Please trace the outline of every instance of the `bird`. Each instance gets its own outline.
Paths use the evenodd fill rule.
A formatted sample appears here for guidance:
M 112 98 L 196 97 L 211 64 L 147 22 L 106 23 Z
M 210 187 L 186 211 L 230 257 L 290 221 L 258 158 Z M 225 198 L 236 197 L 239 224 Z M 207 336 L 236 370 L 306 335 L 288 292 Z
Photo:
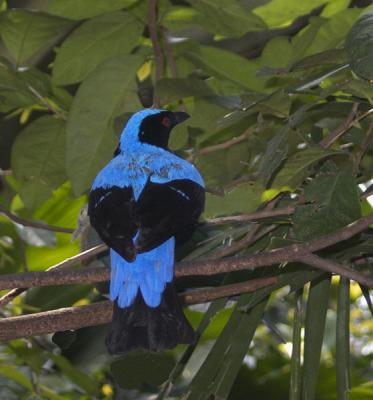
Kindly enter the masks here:
M 88 211 L 91 226 L 95 229 L 101 240 L 109 246 L 111 271 L 110 280 L 110 299 L 113 303 L 113 317 L 106 340 L 107 351 L 112 355 L 124 354 L 137 349 L 156 351 L 173 348 L 179 344 L 189 344 L 195 341 L 195 332 L 183 312 L 174 287 L 175 245 L 189 239 L 196 227 L 205 203 L 205 186 L 203 178 L 195 166 L 172 152 L 168 146 L 169 137 L 172 129 L 178 124 L 183 122 L 190 116 L 186 112 L 149 108 L 134 113 L 129 119 L 120 136 L 119 143 L 112 158 L 96 176 L 89 192 Z

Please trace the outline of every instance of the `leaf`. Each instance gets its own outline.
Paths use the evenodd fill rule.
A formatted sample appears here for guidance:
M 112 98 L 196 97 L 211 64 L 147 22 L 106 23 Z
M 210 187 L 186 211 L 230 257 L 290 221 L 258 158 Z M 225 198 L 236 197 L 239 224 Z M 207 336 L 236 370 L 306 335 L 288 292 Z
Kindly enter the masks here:
M 205 82 L 202 80 L 194 78 L 163 78 L 156 83 L 155 91 L 155 95 L 161 99 L 161 103 L 164 104 L 171 103 L 182 99 L 186 97 L 195 96 L 202 97 L 206 96 L 210 96 L 214 94 Z
M 320 364 L 321 351 L 325 327 L 327 310 L 328 306 L 331 281 L 330 277 L 311 282 L 306 310 L 304 349 L 303 380 L 302 391 L 302 399 L 307 400 L 316 400 L 316 388 Z
M 76 29 L 63 43 L 57 53 L 53 69 L 53 82 L 58 85 L 63 85 L 75 83 L 82 80 L 102 62 L 111 58 L 117 55 L 125 54 L 129 54 L 138 41 L 143 29 L 143 24 L 132 13 L 119 11 L 117 12 L 103 15 L 92 19 L 85 22 Z
M 60 355 L 49 353 L 49 356 L 62 372 L 74 383 L 82 389 L 87 393 L 93 395 L 98 394 L 98 386 L 96 382 L 88 375 L 76 368 L 70 363 L 68 359 Z
M 304 0 L 300 1 L 288 0 L 273 0 L 254 9 L 253 12 L 264 20 L 269 27 L 282 27 L 285 25 L 289 25 L 293 20 L 299 16 L 304 15 L 323 4 L 333 1 L 334 0 Z
M 362 9 L 355 8 L 351 8 L 342 11 L 331 18 L 322 25 L 318 31 L 311 45 L 306 49 L 305 55 L 309 55 L 330 49 L 341 47 L 349 30 L 358 16 L 360 15 Z
M 292 348 L 291 363 L 290 389 L 289 390 L 289 400 L 301 400 L 301 382 L 302 376 L 301 357 L 302 351 L 301 353 L 302 340 L 301 336 L 302 332 L 303 312 L 303 289 L 300 289 L 295 292 L 295 306 L 293 322 Z
M 224 215 L 231 215 L 237 213 L 249 213 L 254 211 L 261 203 L 261 196 L 263 189 L 261 185 L 250 183 L 245 183 L 236 186 L 230 191 L 226 193 L 223 197 L 214 195 L 209 193 L 206 194 L 206 202 L 204 216 L 206 218 L 212 218 Z
M 249 31 L 261 30 L 267 27 L 261 18 L 249 11 L 241 4 L 237 1 L 227 0 L 188 0 L 189 3 L 197 10 L 205 16 L 206 20 L 200 21 L 202 26 L 212 30 L 214 32 L 228 37 L 233 36 L 240 36 Z
M 14 60 L 17 66 L 23 65 L 35 54 L 40 51 L 48 50 L 72 27 L 73 23 L 68 20 L 33 11 L 18 9 L 13 9 L 1 14 L 0 21 L 0 33 L 5 45 L 8 49 Z
M 16 179 L 21 182 L 23 189 L 21 196 L 26 205 L 31 208 L 42 202 L 51 194 L 51 190 L 62 184 L 66 179 L 66 175 L 64 166 L 65 154 L 65 122 L 50 116 L 44 116 L 34 121 L 25 128 L 17 138 L 13 147 L 12 156 L 12 168 Z M 44 193 L 38 193 L 40 189 Z
M 339 170 L 333 163 L 324 166 L 320 174 L 305 188 L 305 198 L 310 204 L 303 206 L 297 206 L 293 219 L 295 235 L 297 239 L 305 241 L 324 235 L 345 226 L 359 218 L 361 214 L 359 197 L 355 178 L 352 174 L 349 166 Z
M 291 125 L 287 124 L 280 128 L 274 136 L 268 143 L 266 150 L 263 156 L 262 161 L 259 168 L 258 176 L 265 186 L 267 186 L 272 176 L 279 167 L 286 157 L 288 152 L 288 143 L 287 139 L 290 131 L 290 126 Z
M 350 282 L 347 278 L 341 277 L 338 288 L 338 301 L 337 312 L 336 335 L 336 360 L 335 360 L 337 384 L 337 396 L 339 400 L 348 400 L 349 396 L 348 393 L 350 389 L 350 332 L 349 328 L 350 318 Z
M 210 398 L 223 399 L 227 398 L 250 344 L 250 343 L 260 321 L 267 303 L 267 299 L 263 300 L 250 310 L 244 311 L 240 308 L 245 306 L 246 301 L 250 298 L 250 294 L 241 296 L 230 318 L 223 331 L 218 338 L 190 385 L 187 392 L 182 398 L 186 400 L 204 400 Z
M 0 376 L 2 376 L 14 381 L 20 385 L 24 387 L 29 390 L 33 390 L 33 386 L 31 382 L 27 376 L 21 372 L 15 367 L 12 365 L 10 365 L 2 363 L 0 366 Z
M 368 12 L 359 18 L 352 27 L 346 38 L 345 46 L 352 70 L 358 75 L 367 80 L 373 80 L 373 12 Z
M 313 165 L 322 160 L 331 156 L 336 155 L 341 153 L 324 149 L 317 146 L 298 151 L 287 159 L 277 175 L 276 176 L 271 186 L 275 188 L 280 188 L 284 186 L 289 186 L 293 189 L 296 189 L 304 180 L 309 174 L 312 169 Z
M 48 12 L 52 14 L 71 19 L 76 20 L 90 18 L 113 11 L 114 11 L 129 7 L 137 2 L 139 0 L 95 0 L 93 3 L 92 0 L 50 0 L 48 3 Z
M 175 364 L 175 361 L 171 353 L 166 352 L 158 353 L 154 353 L 142 351 L 131 352 L 131 353 L 112 362 L 111 367 L 111 371 L 117 383 L 124 389 L 140 389 L 142 385 L 158 386 L 166 380 Z
M 66 167 L 68 175 L 72 182 L 74 192 L 77 196 L 88 189 L 95 175 L 111 157 L 117 140 L 114 135 L 113 126 L 114 118 L 122 113 L 136 110 L 141 107 L 137 95 L 135 76 L 137 70 L 144 60 L 140 56 L 128 55 L 113 58 L 102 64 L 86 78 L 78 90 L 71 108 L 67 122 L 66 133 L 67 148 Z
M 189 60 L 198 67 L 204 68 L 206 72 L 210 74 L 233 82 L 244 88 L 261 91 L 263 88 L 265 80 L 256 77 L 257 66 L 255 62 L 250 61 L 238 55 L 228 51 L 217 48 L 205 46 L 200 46 L 197 52 L 188 51 L 183 55 Z

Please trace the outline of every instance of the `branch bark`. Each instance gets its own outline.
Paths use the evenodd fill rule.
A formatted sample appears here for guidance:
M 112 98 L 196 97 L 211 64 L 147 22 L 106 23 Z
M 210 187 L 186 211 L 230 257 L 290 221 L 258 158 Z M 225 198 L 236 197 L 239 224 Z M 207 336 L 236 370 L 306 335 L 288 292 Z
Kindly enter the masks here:
M 155 65 L 155 80 L 156 82 L 161 79 L 164 67 L 164 63 L 162 51 L 158 38 L 157 23 L 157 0 L 149 0 L 148 7 L 148 25 L 149 33 L 153 48 L 154 53 Z M 153 103 L 156 107 L 160 106 L 159 102 L 159 98 L 154 97 Z
M 175 277 L 178 278 L 195 275 L 212 275 L 227 272 L 258 268 L 281 263 L 301 260 L 301 261 L 323 270 L 336 273 L 361 282 L 367 286 L 373 287 L 372 279 L 364 274 L 346 268 L 342 266 L 337 270 L 331 271 L 331 261 L 327 259 L 328 265 L 320 262 L 316 265 L 314 259 L 307 258 L 313 253 L 349 239 L 369 227 L 373 222 L 373 213 L 333 233 L 309 242 L 295 244 L 254 255 L 241 257 L 234 257 L 217 260 L 204 260 L 189 262 L 178 262 L 175 267 Z M 54 285 L 59 284 L 97 282 L 108 280 L 109 276 L 109 268 L 86 267 L 81 269 L 57 271 L 56 268 L 60 263 L 46 271 L 4 275 L 0 276 L 0 289 L 11 288 Z M 68 261 L 87 258 L 105 249 L 106 245 L 100 245 L 67 260 Z M 355 274 L 353 278 L 351 272 Z
M 22 218 L 8 210 L 3 206 L 0 203 L 0 214 L 2 214 L 9 218 L 12 221 L 16 223 L 21 225 L 49 231 L 63 233 L 68 233 L 70 234 L 74 232 L 74 229 L 55 226 L 54 226 L 40 222 L 34 221 L 29 220 Z
M 84 327 L 94 326 L 111 322 L 112 316 L 112 303 L 109 301 L 103 301 L 95 304 L 76 307 L 63 308 L 55 310 L 21 316 L 6 318 L 0 320 L 0 340 L 10 340 L 23 337 L 42 335 L 59 331 L 72 330 Z M 273 285 L 278 282 L 276 277 L 268 277 L 215 288 L 211 288 L 187 292 L 179 295 L 182 302 L 187 305 L 210 301 L 218 298 L 232 296 L 242 293 L 255 291 L 261 288 Z

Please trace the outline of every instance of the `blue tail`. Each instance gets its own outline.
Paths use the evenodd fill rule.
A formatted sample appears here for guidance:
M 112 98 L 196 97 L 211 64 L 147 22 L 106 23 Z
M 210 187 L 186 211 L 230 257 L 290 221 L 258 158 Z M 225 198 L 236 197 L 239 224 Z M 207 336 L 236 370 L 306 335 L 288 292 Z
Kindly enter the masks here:
M 110 298 L 112 301 L 117 300 L 118 306 L 121 308 L 129 307 L 134 301 L 139 290 L 146 304 L 151 307 L 156 307 L 160 305 L 162 294 L 165 288 L 166 284 L 171 282 L 173 278 L 174 255 L 175 239 L 171 238 L 158 247 L 146 253 L 139 254 L 134 262 L 128 262 L 113 250 L 110 251 L 111 257 L 111 273 Z
M 183 313 L 172 284 L 173 278 L 174 256 L 175 239 L 171 238 L 158 247 L 146 253 L 139 254 L 134 262 L 128 262 L 113 250 L 110 251 L 111 259 L 111 272 L 110 297 L 114 304 L 113 322 L 106 342 L 109 352 L 113 354 L 122 354 L 139 347 L 154 351 L 174 347 L 180 343 L 190 343 L 194 341 L 195 335 L 193 330 Z

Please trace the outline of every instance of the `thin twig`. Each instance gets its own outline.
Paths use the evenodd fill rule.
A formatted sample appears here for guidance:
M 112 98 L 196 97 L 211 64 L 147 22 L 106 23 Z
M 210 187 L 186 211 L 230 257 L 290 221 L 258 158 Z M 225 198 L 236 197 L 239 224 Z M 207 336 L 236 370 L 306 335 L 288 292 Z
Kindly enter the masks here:
M 176 272 L 176 276 L 180 277 L 194 275 L 212 275 L 222 273 L 256 268 L 298 260 L 302 257 L 314 252 L 347 240 L 366 229 L 373 223 L 373 213 L 368 216 L 362 218 L 335 232 L 309 242 L 295 244 L 250 256 L 237 257 L 211 261 L 207 260 L 203 260 L 196 262 L 187 262 L 179 263 Z
M 361 151 L 358 153 L 354 162 L 353 170 L 355 174 L 357 173 L 361 162 L 364 155 L 369 148 L 373 138 L 373 122 L 372 120 L 369 126 L 364 140 L 361 147 Z
M 21 225 L 54 232 L 64 233 L 68 233 L 70 234 L 74 232 L 74 229 L 55 226 L 40 222 L 28 220 L 20 217 L 8 210 L 3 206 L 0 203 L 0 214 L 4 215 L 14 222 Z
M 172 78 L 177 78 L 178 76 L 177 64 L 176 64 L 173 51 L 172 45 L 171 45 L 169 40 L 168 39 L 168 31 L 165 27 L 161 27 L 162 35 L 164 46 L 165 53 L 168 66 L 169 66 Z M 183 101 L 179 99 L 179 106 L 180 110 L 186 112 L 186 107 Z
M 28 89 L 45 107 L 59 118 L 66 121 L 67 119 L 67 115 L 56 108 L 51 105 L 47 98 L 46 98 L 39 93 L 35 88 L 30 85 L 28 85 Z
M 112 304 L 109 300 L 78 307 L 71 307 L 27 315 L 7 318 L 0 320 L 0 340 L 11 340 L 17 338 L 42 335 L 59 331 L 71 330 L 90 326 L 94 326 L 111 322 L 112 316 Z M 215 288 L 203 289 L 180 294 L 180 298 L 184 304 L 195 304 L 203 302 L 207 302 L 219 298 L 233 296 L 242 293 L 255 291 L 261 288 L 271 286 L 277 282 L 277 277 L 268 277 Z
M 163 58 L 162 51 L 158 38 L 157 25 L 157 0 L 149 0 L 148 7 L 148 25 L 149 33 L 153 48 L 154 53 L 155 65 L 155 80 L 156 82 L 160 80 L 162 76 L 164 68 L 164 62 Z M 159 106 L 159 98 L 154 98 L 153 102 L 155 106 Z
M 263 210 L 251 213 L 252 214 L 243 214 L 234 216 L 218 217 L 219 218 L 206 219 L 205 222 L 210 225 L 219 225 L 229 223 L 256 222 L 260 220 L 267 219 L 275 217 L 288 216 L 293 214 L 296 208 L 292 206 L 287 206 L 289 207 L 280 208 L 272 210 Z
M 355 121 L 354 119 L 358 109 L 359 103 L 353 103 L 353 105 L 349 114 L 345 120 L 344 120 L 340 126 L 339 126 L 320 142 L 320 145 L 325 148 L 327 148 L 333 143 L 347 131 L 348 131 Z
M 107 245 L 102 243 L 102 244 L 96 246 L 90 249 L 86 250 L 59 263 L 47 269 L 46 272 L 49 271 L 65 269 L 70 267 L 81 261 L 86 260 L 95 256 L 107 250 L 108 249 Z M 7 304 L 20 294 L 28 289 L 27 285 L 21 284 L 19 288 L 15 288 L 0 298 L 0 306 Z
M 208 146 L 198 150 L 197 155 L 202 155 L 217 151 L 226 149 L 232 146 L 245 140 L 250 136 L 251 132 L 251 128 L 247 128 L 242 134 L 236 137 L 234 137 L 225 142 L 214 145 Z
M 298 260 L 304 263 L 319 269 L 343 276 L 344 277 L 351 279 L 362 284 L 371 288 L 373 287 L 373 277 L 367 275 L 357 271 L 352 270 L 341 265 L 336 262 L 329 259 L 322 258 L 316 255 L 312 254 L 307 255 L 299 258 Z

